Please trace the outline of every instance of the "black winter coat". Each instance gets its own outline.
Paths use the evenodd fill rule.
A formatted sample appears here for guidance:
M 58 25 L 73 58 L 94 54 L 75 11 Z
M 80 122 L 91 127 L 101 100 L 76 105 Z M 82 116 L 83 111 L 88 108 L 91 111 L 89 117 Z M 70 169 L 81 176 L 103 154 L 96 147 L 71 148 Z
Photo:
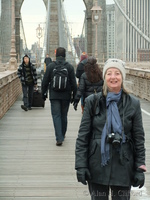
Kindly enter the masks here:
M 92 83 L 88 81 L 86 73 L 84 72 L 81 77 L 80 79 L 80 83 L 78 89 L 77 88 L 77 93 L 75 97 L 76 102 L 77 100 L 78 102 L 83 94 L 83 96 L 84 101 L 86 97 L 94 93 L 97 93 L 101 91 L 102 89 L 103 84 L 103 80 L 98 81 L 100 82 Z
M 67 100 L 71 100 L 71 96 L 73 91 L 73 96 L 75 96 L 77 89 L 77 85 L 74 70 L 73 66 L 70 64 L 68 63 L 64 66 L 67 68 L 68 72 L 68 76 L 67 87 L 65 91 L 61 92 L 54 91 L 52 87 L 53 71 L 54 67 L 55 68 L 57 63 L 58 62 L 64 64 L 66 62 L 64 57 L 57 57 L 56 60 L 57 62 L 54 62 L 51 63 L 47 66 L 42 83 L 42 95 L 43 95 L 48 92 L 47 91 L 47 90 L 49 86 L 49 90 L 50 96 L 49 94 L 49 99 L 56 99 Z
M 81 76 L 84 72 L 84 67 L 87 62 L 87 59 L 85 59 L 81 61 L 78 65 L 76 71 L 76 76 L 79 80 L 80 83 L 80 81 Z
M 47 67 L 51 62 L 52 64 L 52 59 L 50 57 L 46 57 L 44 61 L 44 62 L 46 65 Z
M 22 62 L 22 63 L 19 67 L 17 73 L 18 76 L 22 84 L 25 85 L 26 83 L 26 73 L 24 65 L 24 62 Z M 31 63 L 29 61 L 29 63 L 31 70 L 31 74 L 33 78 L 33 84 L 36 85 L 37 85 L 37 75 L 35 66 Z
M 102 131 L 106 121 L 106 98 L 100 93 L 98 93 L 99 99 L 98 106 L 95 113 L 94 117 L 92 117 L 92 106 L 94 99 L 94 95 L 87 97 L 83 115 L 76 144 L 76 156 L 75 167 L 76 169 L 86 167 L 84 168 L 88 168 L 91 174 L 91 182 L 105 185 L 128 186 L 132 185 L 134 171 L 140 166 L 145 164 L 145 157 L 144 136 L 144 132 L 142 122 L 141 110 L 139 100 L 132 96 L 124 93 L 123 92 L 122 97 L 118 103 L 118 109 L 122 120 L 124 125 L 124 130 L 126 137 L 126 142 L 122 146 L 122 152 L 120 155 L 120 151 L 116 151 L 110 143 L 110 160 L 107 166 L 101 167 L 101 137 Z M 124 98 L 124 103 L 122 102 Z

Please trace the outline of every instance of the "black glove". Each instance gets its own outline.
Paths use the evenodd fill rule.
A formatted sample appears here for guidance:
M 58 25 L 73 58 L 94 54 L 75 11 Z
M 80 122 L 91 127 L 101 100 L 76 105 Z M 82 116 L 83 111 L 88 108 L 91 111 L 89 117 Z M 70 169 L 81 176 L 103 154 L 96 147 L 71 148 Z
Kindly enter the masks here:
M 47 93 L 43 93 L 45 94 L 42 94 L 42 99 L 45 101 L 47 97 Z
M 77 110 L 78 103 L 76 102 L 73 103 L 74 109 L 75 110 Z
M 78 182 L 80 182 L 85 185 L 87 185 L 87 182 L 86 181 L 92 178 L 91 177 L 89 170 L 87 169 L 89 168 L 81 168 L 77 169 L 77 178 Z
M 78 102 L 80 101 L 78 99 L 74 99 L 73 106 L 74 106 L 74 110 L 77 110 Z
M 71 98 L 70 103 L 72 104 L 74 102 L 74 98 Z
M 145 176 L 143 170 L 138 168 L 135 173 L 134 176 L 133 187 L 138 187 L 139 185 L 139 188 L 142 188 L 144 184 L 145 180 Z
M 73 103 L 75 98 L 75 94 L 73 92 L 71 95 L 71 105 Z

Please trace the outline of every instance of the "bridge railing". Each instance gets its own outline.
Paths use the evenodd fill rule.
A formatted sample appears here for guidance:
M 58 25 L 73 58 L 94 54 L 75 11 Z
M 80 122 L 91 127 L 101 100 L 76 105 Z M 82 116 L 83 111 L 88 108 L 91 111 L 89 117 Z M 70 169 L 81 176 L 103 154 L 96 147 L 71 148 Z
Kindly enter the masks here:
M 149 101 L 150 101 L 150 65 L 147 63 L 130 63 L 126 62 L 126 75 L 127 73 L 126 80 L 126 86 L 129 91 L 135 95 L 141 98 L 143 98 Z M 0 119 L 2 118 L 7 111 L 13 104 L 17 99 L 18 97 L 22 92 L 20 81 L 17 75 L 17 71 L 12 71 L 6 70 L 2 72 L 0 72 Z M 99 67 L 103 68 L 104 63 L 102 62 L 98 64 L 101 66 Z
M 146 100 L 150 101 L 150 69 L 144 69 L 136 68 L 126 67 L 126 72 L 127 76 L 126 78 L 127 82 L 126 80 L 126 85 L 129 91 L 133 93 L 134 95 Z
M 7 111 L 14 103 L 17 99 L 18 97 L 22 92 L 20 81 L 17 75 L 17 71 L 11 71 L 7 70 L 7 71 L 0 72 L 0 119 L 2 118 Z
M 137 54 L 136 55 L 137 59 L 133 62 L 133 61 L 131 62 L 131 58 L 135 57 L 135 54 L 131 53 L 129 54 L 122 52 L 112 52 L 110 56 L 109 53 L 110 52 L 102 53 L 101 52 L 97 55 L 99 55 L 98 62 L 107 62 L 105 61 L 109 58 L 117 58 L 122 60 L 126 62 L 134 63 L 149 63 L 150 65 L 150 50 L 146 51 L 141 52 L 143 51 L 142 50 Z M 92 53 L 88 53 L 89 56 L 93 56 L 96 54 Z
M 7 71 L 9 67 L 9 63 L 0 63 L 0 72 L 2 72 Z

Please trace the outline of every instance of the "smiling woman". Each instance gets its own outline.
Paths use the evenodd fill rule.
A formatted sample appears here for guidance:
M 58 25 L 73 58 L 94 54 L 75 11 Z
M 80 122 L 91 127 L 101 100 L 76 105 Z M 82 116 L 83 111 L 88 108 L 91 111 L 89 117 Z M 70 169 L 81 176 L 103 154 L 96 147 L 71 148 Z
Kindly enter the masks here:
M 46 8 L 44 4 L 43 0 L 25 0 L 23 4 L 22 5 L 21 11 L 24 28 L 27 44 L 28 48 L 30 49 L 32 44 L 33 44 L 38 41 L 38 38 L 36 36 L 36 30 L 39 25 L 43 28 L 46 20 Z M 42 37 L 40 41 L 42 45 L 44 37 Z
M 142 188 L 145 182 L 145 177 L 144 172 L 146 172 L 145 159 L 145 140 L 140 103 L 138 99 L 128 93 L 123 86 L 124 86 L 124 82 L 126 73 L 125 69 L 125 65 L 123 61 L 118 59 L 110 59 L 104 64 L 103 71 L 103 78 L 104 80 L 103 91 L 94 95 L 87 97 L 81 122 L 79 127 L 78 136 L 76 142 L 76 148 L 75 167 L 77 171 L 77 180 L 85 185 L 88 183 L 89 193 L 91 196 L 91 200 L 104 200 L 109 199 L 109 191 L 111 191 L 111 200 L 130 200 L 131 186 Z M 121 195 L 119 191 L 122 191 L 122 194 L 128 194 L 126 195 Z

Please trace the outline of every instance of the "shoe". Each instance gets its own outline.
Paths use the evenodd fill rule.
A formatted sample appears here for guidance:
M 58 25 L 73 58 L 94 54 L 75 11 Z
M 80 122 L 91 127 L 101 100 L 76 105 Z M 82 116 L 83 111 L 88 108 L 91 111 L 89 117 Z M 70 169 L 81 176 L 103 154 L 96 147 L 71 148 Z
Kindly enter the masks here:
M 32 108 L 30 107 L 28 107 L 28 110 L 32 110 Z
M 62 144 L 62 142 L 56 142 L 56 146 L 61 146 Z
M 28 108 L 26 106 L 22 105 L 21 104 L 21 108 L 25 111 L 28 111 Z

